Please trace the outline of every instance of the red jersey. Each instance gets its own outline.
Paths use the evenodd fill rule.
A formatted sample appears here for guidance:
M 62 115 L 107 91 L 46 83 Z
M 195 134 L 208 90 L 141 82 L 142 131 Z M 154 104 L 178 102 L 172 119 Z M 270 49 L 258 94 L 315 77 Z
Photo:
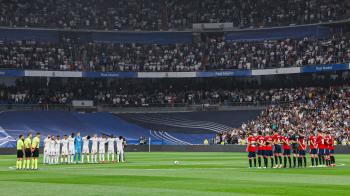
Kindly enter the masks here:
M 284 136 L 282 136 L 283 148 L 285 150 L 290 150 L 290 139 L 288 137 Z
M 300 138 L 298 139 L 299 145 L 298 149 L 301 150 L 306 150 L 306 144 L 307 146 L 305 138 Z
M 311 149 L 316 149 L 317 147 L 317 140 L 316 136 L 312 135 L 309 137 L 310 145 L 310 149 L 313 150 Z
M 264 146 L 265 142 L 265 137 L 261 135 L 260 135 L 258 136 L 257 136 L 258 150 L 265 150 L 265 144 Z M 264 145 L 261 145 L 262 144 Z
M 329 149 L 329 148 L 331 144 L 329 143 L 331 143 L 330 139 L 331 141 L 331 136 L 327 135 L 324 137 L 325 144 L 325 148 L 328 149 Z
M 330 150 L 334 150 L 334 139 L 331 135 L 330 138 L 330 144 L 329 148 Z
M 252 136 L 248 137 L 248 152 L 256 152 L 256 138 Z
M 265 141 L 266 147 L 265 145 L 265 150 L 272 150 L 273 138 L 272 137 L 267 135 L 266 137 L 265 135 Z
M 317 144 L 319 149 L 325 149 L 325 142 L 323 136 L 319 135 L 317 137 Z
M 273 135 L 273 140 L 274 144 L 281 144 L 282 137 L 280 136 L 282 135 L 276 134 Z

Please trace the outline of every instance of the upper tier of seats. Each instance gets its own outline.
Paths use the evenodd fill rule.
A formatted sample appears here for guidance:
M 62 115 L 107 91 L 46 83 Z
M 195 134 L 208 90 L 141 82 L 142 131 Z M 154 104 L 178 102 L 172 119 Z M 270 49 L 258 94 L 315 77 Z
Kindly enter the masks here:
M 0 1 L 0 26 L 21 27 L 41 27 L 71 29 L 119 30 L 144 30 L 153 31 L 174 29 L 179 30 L 191 28 L 193 23 L 207 23 L 232 22 L 234 27 L 241 28 L 270 27 L 268 26 L 287 26 L 291 24 L 305 24 L 334 21 L 344 19 L 348 19 L 350 15 L 350 2 L 343 0 L 229 0 L 223 0 L 219 2 L 216 0 L 192 0 L 190 1 L 180 0 L 76 0 L 72 1 L 62 0 L 10 0 L 6 1 Z

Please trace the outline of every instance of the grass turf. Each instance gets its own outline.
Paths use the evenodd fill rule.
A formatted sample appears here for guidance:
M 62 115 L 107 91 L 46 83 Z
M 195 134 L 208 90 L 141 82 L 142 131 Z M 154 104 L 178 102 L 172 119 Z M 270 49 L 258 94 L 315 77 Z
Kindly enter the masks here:
M 137 153 L 127 153 L 127 163 L 113 164 L 88 164 L 66 165 L 39 165 L 40 171 L 15 171 L 15 156 L 0 155 L 0 195 L 118 195 L 179 195 L 183 196 L 192 195 L 317 195 L 347 195 L 350 187 L 350 155 L 337 155 L 336 159 L 338 166 L 334 168 L 274 169 L 251 169 L 247 168 L 248 162 L 245 153 L 182 153 L 167 152 Z M 179 165 L 174 165 L 175 160 L 181 161 Z

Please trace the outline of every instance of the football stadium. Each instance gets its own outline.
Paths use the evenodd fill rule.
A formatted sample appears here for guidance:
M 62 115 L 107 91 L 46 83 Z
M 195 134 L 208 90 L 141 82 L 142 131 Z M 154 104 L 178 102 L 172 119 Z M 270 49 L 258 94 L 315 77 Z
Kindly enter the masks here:
M 344 0 L 78 0 L 1 0 L 0 5 L 0 195 L 163 195 L 349 195 L 350 176 L 350 0 Z

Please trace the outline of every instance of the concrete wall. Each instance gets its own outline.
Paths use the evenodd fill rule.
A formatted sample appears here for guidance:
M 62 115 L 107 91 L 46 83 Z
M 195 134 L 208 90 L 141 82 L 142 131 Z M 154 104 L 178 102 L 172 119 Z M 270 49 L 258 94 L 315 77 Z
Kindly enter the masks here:
M 155 145 L 151 146 L 151 152 L 245 152 L 245 146 L 233 145 L 207 145 L 209 146 L 201 145 L 173 145 L 175 146 L 169 145 Z M 126 146 L 125 152 L 148 152 L 149 148 L 149 146 L 145 145 L 144 146 L 140 145 L 129 145 L 131 146 Z M 336 146 L 335 151 L 336 154 L 350 154 L 350 146 Z M 0 155 L 11 154 L 16 154 L 16 149 L 12 148 L 0 148 Z M 42 154 L 42 150 L 41 148 L 41 152 Z

